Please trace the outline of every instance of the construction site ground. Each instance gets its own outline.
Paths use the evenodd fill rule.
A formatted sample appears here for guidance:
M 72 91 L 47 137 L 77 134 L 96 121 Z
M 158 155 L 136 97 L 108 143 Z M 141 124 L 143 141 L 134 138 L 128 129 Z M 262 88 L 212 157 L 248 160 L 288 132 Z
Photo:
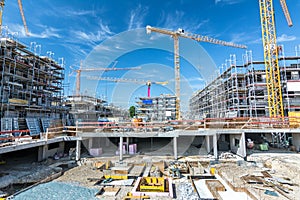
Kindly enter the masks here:
M 299 199 L 300 195 L 300 153 L 290 152 L 278 153 L 278 149 L 275 153 L 270 152 L 264 153 L 254 153 L 247 157 L 247 161 L 244 160 L 231 154 L 219 154 L 223 156 L 216 162 L 212 156 L 188 156 L 180 157 L 178 161 L 187 162 L 196 162 L 200 161 L 205 170 L 206 179 L 196 176 L 189 178 L 189 174 L 182 174 L 181 178 L 177 178 L 172 180 L 174 188 L 174 199 L 186 199 L 187 194 L 191 200 L 203 198 L 208 199 L 258 199 L 262 200 Z M 99 191 L 103 188 L 118 188 L 118 192 L 112 195 L 104 196 L 99 195 L 97 198 L 102 199 L 124 199 L 133 188 L 134 183 L 130 186 L 121 185 L 107 186 L 94 184 L 104 176 L 103 171 L 94 167 L 95 162 L 102 162 L 111 161 L 112 163 L 125 165 L 128 164 L 145 164 L 145 166 L 155 163 L 164 161 L 167 169 L 169 163 L 175 160 L 170 156 L 130 155 L 125 155 L 121 164 L 118 156 L 111 157 L 91 157 L 87 155 L 77 162 L 66 157 L 57 160 L 49 159 L 43 162 L 34 162 L 30 156 L 20 157 L 8 160 L 6 164 L 1 165 L 1 173 L 0 180 L 1 190 L 12 194 L 23 188 L 19 185 L 26 187 L 33 183 L 45 182 L 51 179 L 56 182 L 61 182 L 73 184 Z M 151 197 L 151 199 L 173 199 L 170 197 Z M 214 169 L 215 178 L 211 178 L 211 169 Z

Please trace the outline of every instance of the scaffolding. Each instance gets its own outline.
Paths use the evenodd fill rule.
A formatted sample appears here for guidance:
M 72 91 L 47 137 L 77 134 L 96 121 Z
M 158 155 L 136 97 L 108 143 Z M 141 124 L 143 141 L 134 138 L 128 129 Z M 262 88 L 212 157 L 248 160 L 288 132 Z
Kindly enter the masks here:
M 268 96 L 266 84 L 266 76 L 263 61 L 253 61 L 251 51 L 246 51 L 242 58 L 242 62 L 239 66 L 236 62 L 236 55 L 230 55 L 230 57 L 221 68 L 221 73 L 203 88 L 192 95 L 189 103 L 191 115 L 193 119 L 213 118 L 225 118 L 248 117 L 253 118 L 269 116 L 268 101 Z M 289 116 L 289 113 L 300 112 L 300 59 L 298 48 L 296 48 L 296 56 L 286 57 L 282 48 L 279 60 L 281 75 L 281 84 L 283 96 L 285 116 Z
M 29 129 L 29 123 L 27 119 L 31 118 L 42 119 L 61 119 L 65 117 L 67 113 L 67 109 L 63 106 L 63 89 L 64 71 L 63 64 L 59 64 L 51 58 L 40 56 L 35 53 L 27 49 L 27 46 L 13 39 L 2 37 L 0 43 L 0 108 L 1 114 L 0 118 L 2 123 L 1 130 L 6 130 L 8 126 L 12 130 L 25 129 Z

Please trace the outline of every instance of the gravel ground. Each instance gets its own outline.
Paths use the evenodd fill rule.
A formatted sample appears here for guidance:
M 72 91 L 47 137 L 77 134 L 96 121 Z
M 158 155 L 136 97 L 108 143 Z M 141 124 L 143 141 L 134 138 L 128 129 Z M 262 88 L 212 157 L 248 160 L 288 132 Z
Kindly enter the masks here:
M 240 175 L 250 174 L 256 171 L 260 171 L 268 169 L 273 176 L 280 178 L 290 179 L 296 185 L 288 187 L 290 188 L 289 194 L 284 197 L 281 195 L 275 198 L 262 193 L 265 191 L 251 190 L 257 193 L 262 200 L 277 199 L 275 200 L 288 199 L 299 199 L 300 195 L 300 188 L 298 184 L 300 183 L 300 154 L 292 153 L 259 153 L 248 156 L 247 166 L 238 164 L 235 160 L 218 165 L 225 170 L 227 168 L 228 177 L 233 177 L 237 183 Z M 18 164 L 12 162 L 5 165 L 1 166 L 0 184 L 2 188 L 12 183 L 17 184 L 17 183 L 36 182 L 42 180 L 48 176 L 63 170 L 63 166 L 70 165 L 70 162 L 74 162 L 65 158 L 58 160 L 49 159 L 41 163 L 31 162 L 26 162 L 25 157 L 24 160 L 18 160 Z M 55 181 L 64 184 L 64 183 L 84 188 L 88 188 L 92 191 L 100 191 L 103 186 L 95 185 L 96 181 L 104 176 L 100 170 L 94 169 L 93 164 L 94 162 L 99 161 L 105 162 L 107 160 L 111 160 L 114 164 L 119 162 L 119 157 L 115 156 L 113 157 L 84 158 L 79 162 L 77 162 L 77 166 L 65 171 L 62 176 L 58 177 Z M 192 188 L 191 183 L 187 178 L 182 178 L 173 181 L 175 187 L 174 191 L 176 195 L 176 199 L 186 199 L 187 195 L 191 199 L 200 199 Z M 131 163 L 141 164 L 142 163 L 148 164 L 154 162 L 165 161 L 166 163 L 173 160 L 173 156 L 155 156 L 139 155 L 131 156 L 125 155 L 122 164 Z M 122 199 L 132 190 L 133 186 L 120 186 L 120 189 L 116 197 L 99 196 L 99 199 Z M 188 160 L 191 161 L 208 160 L 211 158 L 209 157 L 190 156 L 181 158 L 182 161 Z M 171 199 L 170 197 L 164 198 L 158 197 L 154 197 L 150 199 Z M 254 163 L 257 164 L 253 167 L 250 163 Z

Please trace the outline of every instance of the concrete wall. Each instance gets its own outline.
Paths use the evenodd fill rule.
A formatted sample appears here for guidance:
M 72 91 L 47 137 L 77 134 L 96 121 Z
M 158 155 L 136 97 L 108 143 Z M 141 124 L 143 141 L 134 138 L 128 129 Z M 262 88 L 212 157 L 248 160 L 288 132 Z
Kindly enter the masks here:
M 245 139 L 244 134 L 233 134 L 235 135 L 230 135 L 230 148 L 233 152 L 242 157 L 245 157 L 246 156 L 246 152 Z
M 300 150 L 300 134 L 294 133 L 292 134 L 293 140 L 293 144 L 296 148 L 297 152 L 298 151 Z
M 63 142 L 59 142 L 59 144 L 58 148 L 49 149 L 49 145 L 40 146 L 39 148 L 38 157 L 38 161 L 41 161 L 47 159 L 48 157 L 52 157 L 56 154 L 54 153 L 64 153 L 64 151 L 65 143 Z

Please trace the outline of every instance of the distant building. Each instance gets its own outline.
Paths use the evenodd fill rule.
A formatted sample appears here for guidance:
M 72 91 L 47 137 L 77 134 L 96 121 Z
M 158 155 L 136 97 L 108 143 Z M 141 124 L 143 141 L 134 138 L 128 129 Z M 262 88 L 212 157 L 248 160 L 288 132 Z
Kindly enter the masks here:
M 139 117 L 143 118 L 149 121 L 156 121 L 175 120 L 176 118 L 176 96 L 172 95 L 161 95 L 157 97 L 141 97 L 137 103 L 138 104 L 137 111 L 136 110 L 138 117 Z
M 116 119 L 121 120 L 128 117 L 128 111 L 111 105 L 106 105 L 106 101 L 95 97 L 80 95 L 82 96 L 69 96 L 66 100 L 66 106 L 70 108 L 70 118 L 73 125 L 77 121 L 96 121 L 100 119 L 107 119 L 112 118 Z

